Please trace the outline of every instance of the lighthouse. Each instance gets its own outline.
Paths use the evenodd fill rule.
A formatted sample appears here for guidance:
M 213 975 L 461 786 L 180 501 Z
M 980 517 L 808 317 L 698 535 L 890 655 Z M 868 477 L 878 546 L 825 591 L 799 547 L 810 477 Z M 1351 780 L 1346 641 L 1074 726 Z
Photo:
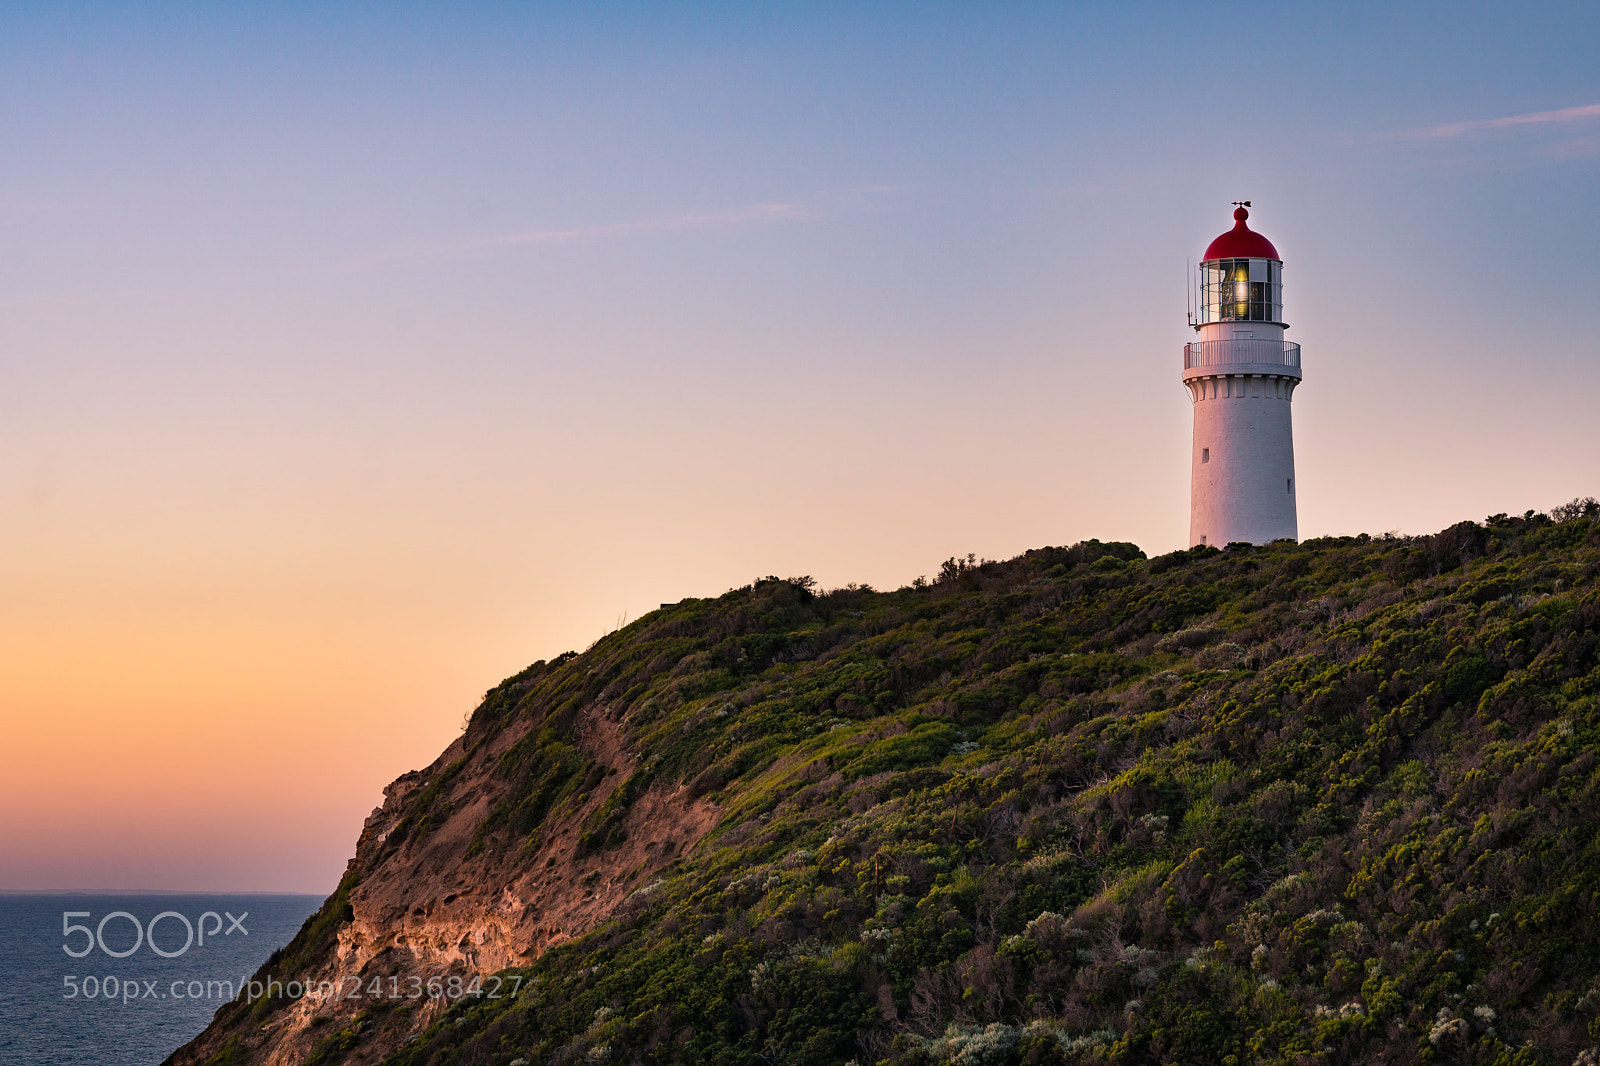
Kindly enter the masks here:
M 1299 344 L 1285 341 L 1282 307 L 1282 261 L 1272 242 L 1247 226 L 1249 201 L 1235 203 L 1234 227 L 1211 242 L 1199 266 L 1197 311 L 1190 314 L 1198 338 L 1184 346 L 1183 379 L 1193 402 L 1190 544 L 1222 547 L 1232 542 L 1263 544 L 1280 538 L 1297 539 L 1296 489 L 1291 420 L 1291 397 L 1302 376 Z

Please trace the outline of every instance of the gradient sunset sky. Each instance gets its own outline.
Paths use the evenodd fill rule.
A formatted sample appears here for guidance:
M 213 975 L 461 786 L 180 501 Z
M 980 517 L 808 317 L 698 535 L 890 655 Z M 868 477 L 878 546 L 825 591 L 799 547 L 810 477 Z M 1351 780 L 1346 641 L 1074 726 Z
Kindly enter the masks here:
M 1600 4 L 197 4 L 0 7 L 0 810 L 0 887 L 330 891 L 384 783 L 435 758 L 486 688 L 534 660 L 585 647 L 625 618 L 777 573 L 893 589 L 967 551 L 994 559 L 1096 536 L 1166 553 L 1187 543 L 1190 401 L 1180 382 L 1186 271 L 1242 198 L 1285 258 L 1285 306 L 1306 370 L 1294 407 L 1301 536 L 1436 529 L 1600 493 Z

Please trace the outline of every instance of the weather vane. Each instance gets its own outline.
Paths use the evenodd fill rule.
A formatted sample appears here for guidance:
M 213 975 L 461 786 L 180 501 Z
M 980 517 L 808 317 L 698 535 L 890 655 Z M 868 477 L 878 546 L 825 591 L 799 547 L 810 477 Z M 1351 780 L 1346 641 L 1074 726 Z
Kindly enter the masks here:
M 1235 201 L 1231 204 L 1236 207 L 1240 207 L 1249 208 L 1251 205 L 1251 201 Z

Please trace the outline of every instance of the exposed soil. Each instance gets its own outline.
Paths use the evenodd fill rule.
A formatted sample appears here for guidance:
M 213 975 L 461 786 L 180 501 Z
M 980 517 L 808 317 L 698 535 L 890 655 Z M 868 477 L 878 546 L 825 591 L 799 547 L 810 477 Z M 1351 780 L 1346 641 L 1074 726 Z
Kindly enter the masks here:
M 361 877 L 350 895 L 351 921 L 341 926 L 331 948 L 298 971 L 273 972 L 271 976 L 341 990 L 337 998 L 304 997 L 247 1026 L 243 1010 L 233 1025 L 214 1025 L 167 1061 L 175 1065 L 206 1062 L 234 1038 L 238 1062 L 291 1066 L 305 1061 L 319 1042 L 350 1027 L 364 1008 L 409 1004 L 411 1010 L 379 1009 L 362 1018 L 360 1047 L 346 1061 L 377 1061 L 420 1032 L 451 1004 L 448 995 L 431 999 L 425 990 L 430 979 L 467 981 L 532 961 L 551 946 L 590 931 L 676 857 L 689 853 L 719 819 L 719 808 L 681 786 L 645 790 L 624 813 L 622 843 L 579 857 L 579 838 L 585 821 L 635 769 L 635 758 L 608 707 L 596 704 L 580 715 L 574 743 L 612 770 L 581 807 L 555 813 L 546 821 L 536 847 L 493 837 L 474 849 L 480 827 L 507 788 L 494 771 L 502 755 L 538 725 L 533 720 L 514 723 L 467 752 L 460 737 L 428 769 L 403 775 L 385 789 L 385 801 L 366 821 L 351 866 Z M 420 840 L 408 839 L 395 850 L 384 845 L 404 816 L 405 800 L 464 758 L 465 762 L 442 793 L 450 816 Z

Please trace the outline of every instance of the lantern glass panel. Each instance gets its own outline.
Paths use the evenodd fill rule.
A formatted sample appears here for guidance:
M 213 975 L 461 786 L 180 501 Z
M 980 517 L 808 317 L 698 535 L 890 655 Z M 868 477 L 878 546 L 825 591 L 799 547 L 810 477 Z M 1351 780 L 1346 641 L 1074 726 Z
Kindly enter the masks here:
M 1280 322 L 1282 318 L 1281 291 L 1281 264 L 1275 261 L 1260 259 L 1222 259 L 1201 263 L 1201 297 L 1200 322 L 1240 321 Z

